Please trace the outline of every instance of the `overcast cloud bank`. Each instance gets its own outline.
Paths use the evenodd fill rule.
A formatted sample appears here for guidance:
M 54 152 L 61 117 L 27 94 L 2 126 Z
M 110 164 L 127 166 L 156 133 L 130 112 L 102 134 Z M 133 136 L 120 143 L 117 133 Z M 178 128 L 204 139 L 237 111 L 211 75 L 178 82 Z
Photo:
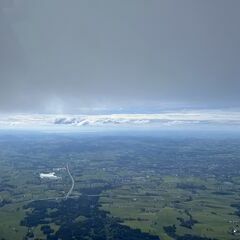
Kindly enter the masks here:
M 147 109 L 154 107 L 160 109 L 193 108 L 240 108 L 240 102 L 239 94 L 240 88 L 240 50 L 239 46 L 240 38 L 239 24 L 240 20 L 240 0 L 210 0 L 195 1 L 187 0 L 158 0 L 154 1 L 136 0 L 127 1 L 97 0 L 90 1 L 86 0 L 51 0 L 31 1 L 21 0 L 15 1 L 7 0 L 0 3 L 0 113 L 58 113 L 89 114 L 78 109 L 110 108 L 112 109 L 125 108 L 135 109 L 139 107 Z M 82 124 L 82 120 L 76 118 L 77 124 Z

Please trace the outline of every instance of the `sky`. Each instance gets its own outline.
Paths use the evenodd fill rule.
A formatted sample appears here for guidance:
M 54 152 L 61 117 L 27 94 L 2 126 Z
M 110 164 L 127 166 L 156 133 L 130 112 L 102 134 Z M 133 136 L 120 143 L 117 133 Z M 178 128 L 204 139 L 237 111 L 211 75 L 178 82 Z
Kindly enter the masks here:
M 0 0 L 0 113 L 85 114 L 125 113 L 154 113 L 170 109 L 227 109 L 240 107 L 240 99 L 239 95 L 240 87 L 240 33 L 239 29 L 240 17 L 239 11 L 240 5 L 240 0 L 180 0 L 53 0 Z

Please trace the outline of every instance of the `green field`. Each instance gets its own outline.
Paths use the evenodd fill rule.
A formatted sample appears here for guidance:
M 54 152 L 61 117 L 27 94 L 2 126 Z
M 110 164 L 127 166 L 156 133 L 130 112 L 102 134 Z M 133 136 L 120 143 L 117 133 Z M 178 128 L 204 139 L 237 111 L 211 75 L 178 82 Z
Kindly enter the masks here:
M 222 186 L 221 191 L 228 191 L 232 195 L 217 195 L 212 193 L 219 189 L 219 185 L 212 179 L 205 180 L 198 178 L 175 177 L 167 176 L 160 179 L 162 183 L 154 185 L 151 179 L 145 179 L 144 183 L 139 183 L 131 187 L 127 185 L 109 192 L 102 197 L 101 200 L 103 209 L 108 211 L 113 215 L 123 219 L 125 224 L 135 228 L 139 228 L 147 232 L 159 235 L 163 239 L 171 239 L 164 231 L 163 226 L 176 225 L 177 229 L 177 235 L 193 234 L 204 237 L 209 237 L 219 239 L 229 239 L 230 233 L 239 221 L 239 217 L 233 214 L 237 210 L 231 207 L 229 203 L 238 202 L 240 196 L 233 189 L 229 189 L 229 186 Z M 207 190 L 198 190 L 197 193 L 192 193 L 191 191 L 177 188 L 177 183 L 185 183 L 206 186 Z M 177 218 L 182 218 L 188 221 L 189 217 L 185 212 L 186 210 L 191 214 L 193 219 L 197 221 L 191 228 L 183 227 Z M 240 236 L 231 236 L 231 239 L 238 239 Z
M 28 239 L 31 234 L 37 239 L 46 239 L 50 236 L 54 237 L 71 231 L 72 226 L 75 230 L 79 227 L 86 228 L 89 218 L 94 222 L 94 217 L 107 215 L 103 220 L 107 230 L 112 220 L 118 224 L 116 232 L 121 231 L 121 226 L 131 227 L 124 230 L 130 233 L 130 229 L 138 229 L 150 236 L 159 236 L 161 240 L 186 239 L 206 240 L 210 239 L 223 240 L 240 240 L 240 179 L 239 175 L 240 163 L 240 140 L 175 139 L 150 138 L 132 137 L 100 137 L 58 136 L 45 134 L 38 136 L 5 136 L 0 138 L 0 239 L 13 240 L 19 240 Z M 63 200 L 71 185 L 71 180 L 65 168 L 68 163 L 76 184 L 71 195 L 73 203 L 69 208 L 76 206 L 83 210 L 69 212 L 65 208 L 68 201 Z M 92 204 L 87 205 L 92 215 L 88 216 L 80 206 L 88 199 L 94 198 L 95 212 L 91 212 Z M 39 173 L 55 171 L 59 179 L 55 180 L 39 178 Z M 43 232 L 46 226 L 50 229 L 50 233 Z M 39 199 L 42 205 L 43 213 L 38 205 Z M 68 222 L 64 223 L 67 215 Z M 139 234 L 137 231 L 130 234 Z M 94 230 L 90 229 L 89 234 Z

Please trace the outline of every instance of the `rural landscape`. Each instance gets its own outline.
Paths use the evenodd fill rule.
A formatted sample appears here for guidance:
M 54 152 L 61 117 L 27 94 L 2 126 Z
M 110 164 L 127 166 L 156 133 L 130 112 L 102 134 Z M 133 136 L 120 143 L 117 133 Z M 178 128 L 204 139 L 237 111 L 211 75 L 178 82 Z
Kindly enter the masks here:
M 195 136 L 151 136 L 130 135 L 72 134 L 24 133 L 7 133 L 3 131 L 0 137 L 0 232 L 1 240 L 23 240 L 36 239 L 40 240 L 75 239 L 86 239 L 91 240 L 107 239 L 180 240 L 236 240 L 240 238 L 240 191 L 239 187 L 240 179 L 239 169 L 240 159 L 240 138 L 236 137 L 228 138 L 221 136 L 203 138 Z
M 0 0 L 0 240 L 240 240 L 240 44 L 240 0 L 43 0 Z

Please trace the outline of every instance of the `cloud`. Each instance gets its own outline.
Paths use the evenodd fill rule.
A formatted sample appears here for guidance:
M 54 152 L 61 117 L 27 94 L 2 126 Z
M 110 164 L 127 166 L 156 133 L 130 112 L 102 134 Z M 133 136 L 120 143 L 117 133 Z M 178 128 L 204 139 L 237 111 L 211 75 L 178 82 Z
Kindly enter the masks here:
M 198 126 L 202 125 L 219 126 L 223 125 L 230 126 L 240 126 L 240 111 L 223 111 L 209 110 L 205 111 L 192 111 L 170 112 L 155 114 L 120 114 L 98 115 L 9 115 L 0 115 L 0 128 L 15 128 L 13 127 L 21 128 L 23 127 L 28 128 L 34 127 L 35 128 L 48 127 L 53 129 L 60 127 L 82 129 L 87 126 L 90 127 L 113 127 L 117 129 L 119 127 L 139 127 L 143 126 L 158 127 L 164 127 L 169 128 L 177 126 Z
M 119 1 L 106 0 L 80 1 L 53 0 L 29 1 L 20 0 L 16 1 L 7 0 L 0 3 L 0 112 L 27 113 L 70 113 L 81 114 L 85 113 L 83 109 L 95 109 L 95 113 L 100 113 L 97 109 L 106 109 L 131 108 L 133 113 L 137 106 L 148 109 L 154 106 L 165 109 L 169 106 L 197 107 L 206 108 L 239 107 L 240 72 L 239 63 L 240 50 L 239 46 L 240 38 L 239 24 L 240 20 L 240 0 L 229 1 L 223 0 L 202 1 L 176 0 L 147 1 L 143 0 Z

